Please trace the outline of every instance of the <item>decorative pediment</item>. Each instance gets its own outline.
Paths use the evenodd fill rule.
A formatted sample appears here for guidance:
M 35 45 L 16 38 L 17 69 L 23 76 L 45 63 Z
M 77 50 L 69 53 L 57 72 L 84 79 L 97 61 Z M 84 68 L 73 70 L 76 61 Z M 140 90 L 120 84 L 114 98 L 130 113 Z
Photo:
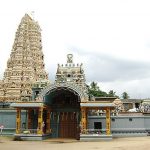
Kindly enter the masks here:
M 79 86 L 76 84 L 70 83 L 66 83 L 68 82 L 64 83 L 63 82 L 61 83 L 55 83 L 48 86 L 42 90 L 40 96 L 42 100 L 43 98 L 43 102 L 45 97 L 45 96 L 50 94 L 52 92 L 56 90 L 63 89 L 68 90 L 75 93 L 76 95 L 77 93 L 80 98 L 81 103 L 83 101 L 88 101 L 89 97 L 88 99 L 87 89 L 84 89 Z

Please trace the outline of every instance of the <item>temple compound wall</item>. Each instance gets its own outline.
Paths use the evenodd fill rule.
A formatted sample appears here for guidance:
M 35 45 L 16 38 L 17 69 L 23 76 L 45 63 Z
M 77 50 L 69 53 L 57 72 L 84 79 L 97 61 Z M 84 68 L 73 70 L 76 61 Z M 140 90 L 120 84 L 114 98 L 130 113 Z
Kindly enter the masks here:
M 16 128 L 16 110 L 12 109 L 0 109 L 0 126 L 2 125 L 4 126 L 3 133 L 4 134 L 8 135 L 12 135 L 15 134 Z M 22 116 L 22 120 L 21 123 L 22 127 L 25 127 L 25 123 L 27 119 L 27 115 L 25 111 L 23 111 L 21 115 Z
M 150 130 L 150 116 L 145 116 L 137 115 L 135 116 L 111 116 L 111 130 L 113 137 L 136 136 L 147 136 L 147 134 Z M 0 122 L 3 126 L 4 124 L 3 134 L 9 135 L 13 135 L 15 133 L 16 129 L 16 110 L 11 110 L 13 109 L 8 110 L 5 109 L 1 110 L 0 111 Z M 93 129 L 100 129 L 102 133 L 106 131 L 106 116 L 88 116 L 88 126 L 87 128 L 92 130 Z M 22 111 L 21 117 L 22 117 L 21 121 L 21 125 L 25 130 L 27 119 L 27 113 L 26 111 Z
M 137 115 L 133 116 L 111 116 L 111 130 L 113 137 L 117 137 L 132 136 L 147 136 L 150 130 L 150 116 L 146 116 Z M 102 127 L 102 131 L 105 131 L 105 116 L 89 116 L 88 118 L 89 122 L 88 126 L 89 126 L 88 128 L 94 129 L 95 127 L 95 123 L 99 122 L 99 125 L 100 123 Z

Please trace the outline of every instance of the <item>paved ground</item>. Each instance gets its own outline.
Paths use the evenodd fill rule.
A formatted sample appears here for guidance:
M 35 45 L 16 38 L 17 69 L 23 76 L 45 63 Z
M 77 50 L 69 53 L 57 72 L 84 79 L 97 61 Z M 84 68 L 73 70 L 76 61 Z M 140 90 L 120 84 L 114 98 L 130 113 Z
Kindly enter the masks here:
M 117 138 L 110 141 L 91 142 L 79 142 L 71 140 L 65 140 L 53 141 L 49 140 L 41 141 L 11 141 L 13 140 L 9 137 L 0 137 L 0 150 L 149 150 L 150 148 L 150 137 L 137 137 L 121 138 Z

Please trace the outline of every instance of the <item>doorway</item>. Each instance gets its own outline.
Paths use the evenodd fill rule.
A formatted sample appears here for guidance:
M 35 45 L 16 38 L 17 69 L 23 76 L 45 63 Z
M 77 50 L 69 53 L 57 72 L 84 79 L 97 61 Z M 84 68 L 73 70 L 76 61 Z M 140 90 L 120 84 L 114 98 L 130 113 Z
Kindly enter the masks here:
M 61 138 L 75 138 L 77 133 L 77 117 L 75 112 L 63 112 L 62 114 L 61 112 L 60 121 L 60 131 L 59 133 Z
M 63 89 L 60 89 L 53 91 L 49 94 L 47 100 L 49 97 L 49 107 L 50 107 L 52 112 L 50 117 L 51 119 L 51 123 L 52 137 L 55 138 L 73 138 L 78 139 L 80 134 L 79 126 L 80 120 L 80 104 L 79 97 L 75 92 L 75 91 L 68 90 L 61 88 Z
M 102 122 L 94 122 L 94 129 L 102 129 Z

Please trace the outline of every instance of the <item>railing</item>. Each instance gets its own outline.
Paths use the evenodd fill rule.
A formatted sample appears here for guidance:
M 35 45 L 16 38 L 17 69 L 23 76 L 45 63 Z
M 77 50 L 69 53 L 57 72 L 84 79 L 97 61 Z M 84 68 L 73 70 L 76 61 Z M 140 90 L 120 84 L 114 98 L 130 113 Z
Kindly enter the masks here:
M 141 130 L 131 129 L 133 130 L 129 129 L 131 130 L 127 129 L 120 129 L 118 130 L 111 130 L 111 133 L 115 135 L 115 134 L 119 135 L 123 135 L 138 134 L 142 134 L 150 136 L 150 130 Z M 96 135 L 106 135 L 106 129 L 83 129 L 82 131 L 81 129 L 81 134 L 86 134 L 86 135 L 90 134 L 93 135 L 91 134 Z
M 81 134 L 94 134 L 101 135 L 104 134 L 102 135 L 106 134 L 106 130 L 105 129 L 101 130 L 103 129 L 83 129 L 82 131 L 81 129 Z
M 148 131 L 144 130 L 133 130 L 135 129 L 129 130 L 127 130 L 123 129 L 125 130 L 113 130 L 111 131 L 113 135 L 114 134 L 123 134 L 121 135 L 126 134 L 148 134 Z

